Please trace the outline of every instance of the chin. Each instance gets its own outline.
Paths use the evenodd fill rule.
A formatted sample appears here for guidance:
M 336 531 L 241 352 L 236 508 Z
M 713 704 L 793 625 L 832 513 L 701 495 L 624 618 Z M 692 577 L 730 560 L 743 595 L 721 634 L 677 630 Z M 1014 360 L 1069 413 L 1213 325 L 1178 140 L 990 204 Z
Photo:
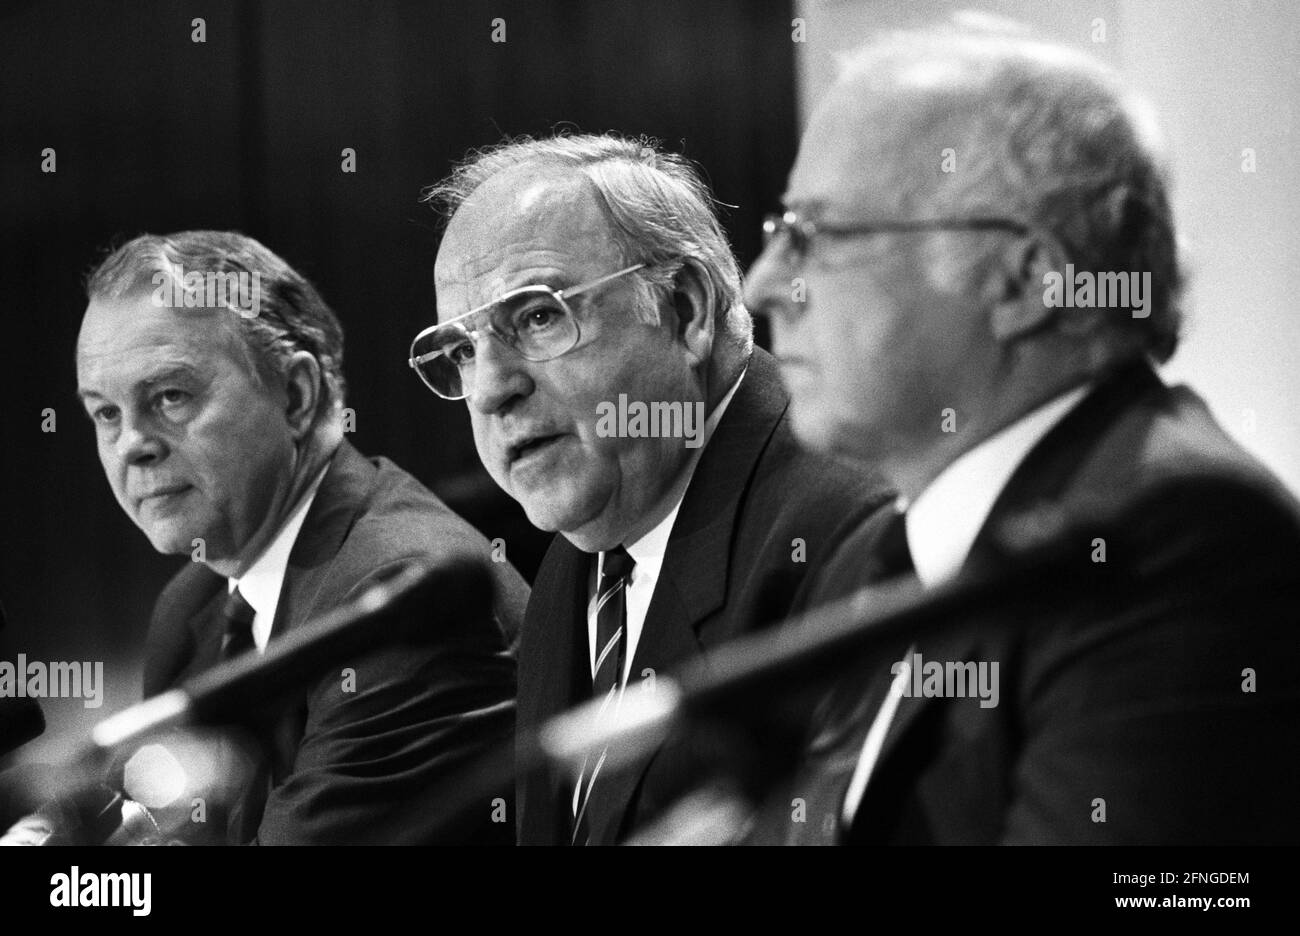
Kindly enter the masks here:
M 605 499 L 594 496 L 590 489 L 575 488 L 571 483 L 545 492 L 537 492 L 517 498 L 530 522 L 542 531 L 569 534 L 582 529 L 600 516 Z
M 545 508 L 534 507 L 527 503 L 521 504 L 530 523 L 535 527 L 544 532 L 553 533 L 561 531 L 561 521 L 554 513 Z
M 137 520 L 137 524 L 155 550 L 160 554 L 169 555 L 191 554 L 195 548 L 194 539 L 203 539 L 206 551 L 210 552 L 215 543 L 203 524 L 195 524 L 192 516 L 171 515 L 162 517 L 154 517 L 144 522 Z
M 186 535 L 179 531 L 164 529 L 165 530 L 146 531 L 146 535 L 154 549 L 159 553 L 165 555 L 176 555 L 190 553 L 195 547 L 193 541 L 194 537 Z
M 571 529 L 577 524 L 579 513 L 571 500 L 542 496 L 533 496 L 518 499 L 530 522 L 536 527 L 547 532 L 562 532 L 567 529 Z

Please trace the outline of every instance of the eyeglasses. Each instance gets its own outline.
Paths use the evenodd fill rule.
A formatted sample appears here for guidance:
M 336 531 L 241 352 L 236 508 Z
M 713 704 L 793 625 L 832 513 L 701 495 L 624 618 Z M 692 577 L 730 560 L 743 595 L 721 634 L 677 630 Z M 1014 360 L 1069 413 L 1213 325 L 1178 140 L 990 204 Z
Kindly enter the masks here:
M 918 220 L 888 221 L 855 225 L 836 225 L 802 218 L 797 212 L 788 210 L 781 214 L 771 214 L 765 217 L 763 224 L 764 249 L 779 238 L 784 240 L 791 261 L 801 263 L 807 258 L 814 239 L 819 236 L 832 237 L 865 236 L 884 233 L 902 233 L 941 230 L 1006 230 L 1021 234 L 1033 233 L 1027 224 L 1008 219 L 992 217 L 922 219 Z
M 446 400 L 458 400 L 467 397 L 468 373 L 472 371 L 476 355 L 475 338 L 484 331 L 529 361 L 540 362 L 555 359 L 574 349 L 581 340 L 580 326 L 567 300 L 646 267 L 647 263 L 638 263 L 594 280 L 561 290 L 542 285 L 529 285 L 514 289 L 449 321 L 423 329 L 412 342 L 408 362 L 428 388 Z

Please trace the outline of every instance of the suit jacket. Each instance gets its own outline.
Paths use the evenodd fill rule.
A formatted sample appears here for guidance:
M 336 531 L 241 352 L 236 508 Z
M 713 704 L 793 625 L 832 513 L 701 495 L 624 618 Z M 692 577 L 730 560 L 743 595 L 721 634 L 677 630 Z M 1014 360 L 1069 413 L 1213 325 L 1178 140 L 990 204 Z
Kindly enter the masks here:
M 889 665 L 903 657 L 911 641 L 894 641 L 850 673 L 828 700 L 803 766 L 787 795 L 770 805 L 757 840 L 817 843 L 1214 843 L 1295 841 L 1300 832 L 1295 793 L 1300 776 L 1294 733 L 1300 726 L 1300 644 L 1295 627 L 1300 585 L 1300 507 L 1276 480 L 1225 435 L 1201 400 L 1187 388 L 1167 388 L 1145 363 L 1123 367 L 1094 390 L 1028 454 L 996 502 L 962 571 L 995 576 L 1007 561 L 999 544 L 1027 516 L 1073 532 L 1076 589 L 1021 586 L 997 601 L 996 611 L 967 615 L 941 633 L 914 642 L 923 661 L 999 664 L 999 703 L 989 709 L 972 698 L 901 698 L 850 830 L 838 828 L 843 782 L 826 813 L 795 818 L 791 805 L 818 782 L 852 767 L 892 678 Z M 864 557 L 871 555 L 882 525 L 877 520 L 848 538 L 814 587 L 814 601 L 835 599 L 863 585 Z
M 815 568 L 839 537 L 892 496 L 879 481 L 801 449 L 793 437 L 786 413 L 789 401 L 771 356 L 756 348 L 746 374 L 700 458 L 677 517 L 633 659 L 626 692 L 640 691 L 635 682 L 656 677 L 741 633 L 781 620 L 790 612 L 809 569 Z M 586 614 L 594 558 L 557 535 L 543 561 L 535 581 L 520 640 L 519 718 L 522 732 L 592 697 Z M 599 783 L 606 807 L 590 824 L 592 844 L 616 842 L 666 808 L 699 779 L 697 755 L 685 742 L 671 745 L 617 773 L 601 774 Z M 569 844 L 571 825 L 571 779 L 551 770 L 519 779 L 519 836 L 522 844 Z
M 509 741 L 514 725 L 515 667 L 506 634 L 518 629 L 528 588 L 509 564 L 491 563 L 496 587 L 495 613 L 472 620 L 439 622 L 440 633 L 374 647 L 355 661 L 355 691 L 343 691 L 340 672 L 331 671 L 275 708 L 252 718 L 269 747 L 261 764 L 269 775 L 269 794 L 259 778 L 235 809 L 229 839 L 234 843 L 363 843 L 427 841 L 426 823 L 446 818 L 429 796 L 440 782 L 477 755 Z M 314 618 L 345 603 L 410 562 L 436 563 L 467 556 L 489 559 L 489 543 L 405 471 L 383 458 L 368 460 L 346 441 L 333 457 L 292 549 L 271 634 L 272 642 Z M 146 647 L 144 694 L 150 697 L 217 663 L 222 637 L 219 615 L 227 591 L 225 578 L 194 562 L 174 577 L 157 600 Z M 482 811 L 453 826 L 450 836 L 455 841 L 512 841 L 513 825 L 503 808 L 493 811 L 486 798 Z

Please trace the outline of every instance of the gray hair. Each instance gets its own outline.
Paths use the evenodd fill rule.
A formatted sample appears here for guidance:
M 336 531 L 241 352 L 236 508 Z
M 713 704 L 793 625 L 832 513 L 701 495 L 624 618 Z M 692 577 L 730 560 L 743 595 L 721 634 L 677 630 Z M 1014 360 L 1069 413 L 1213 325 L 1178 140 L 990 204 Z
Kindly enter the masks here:
M 683 157 L 664 151 L 651 139 L 604 135 L 557 135 L 541 139 L 523 136 L 472 153 L 443 180 L 425 189 L 422 198 L 449 221 L 466 199 L 482 184 L 500 172 L 527 164 L 570 168 L 584 175 L 596 187 L 610 220 L 625 262 L 657 265 L 641 274 L 661 295 L 667 293 L 684 257 L 692 259 L 703 269 L 719 299 L 714 324 L 725 341 L 718 343 L 748 353 L 752 348 L 752 318 L 742 303 L 740 270 L 714 209 L 715 202 L 694 166 Z
M 336 315 L 311 283 L 281 258 L 254 239 L 235 232 L 195 230 L 163 235 L 142 234 L 110 252 L 86 277 L 87 298 L 117 298 L 137 290 L 156 288 L 162 277 L 170 278 L 178 296 L 190 290 L 181 278 L 192 271 L 218 278 L 242 273 L 255 274 L 257 307 L 238 311 L 239 330 L 262 376 L 285 374 L 288 360 L 296 351 L 306 351 L 316 358 L 322 371 L 322 406 L 318 408 L 317 421 L 343 405 L 346 385 L 342 372 L 344 332 Z
M 961 169 L 948 175 L 912 172 L 899 176 L 897 190 L 912 209 L 937 208 L 969 214 L 1009 216 L 1051 235 L 1078 272 L 1150 272 L 1151 306 L 1148 318 L 1112 317 L 1118 336 L 1162 362 L 1176 350 L 1183 319 L 1179 299 L 1182 282 L 1173 220 L 1154 119 L 1145 103 L 1123 89 L 1115 72 L 1082 53 L 1005 31 L 981 32 L 961 23 L 958 27 L 889 34 L 845 62 L 842 79 L 865 83 L 868 90 L 914 90 L 924 102 L 911 117 L 908 147 L 915 152 L 931 149 L 936 164 L 942 148 L 952 147 Z

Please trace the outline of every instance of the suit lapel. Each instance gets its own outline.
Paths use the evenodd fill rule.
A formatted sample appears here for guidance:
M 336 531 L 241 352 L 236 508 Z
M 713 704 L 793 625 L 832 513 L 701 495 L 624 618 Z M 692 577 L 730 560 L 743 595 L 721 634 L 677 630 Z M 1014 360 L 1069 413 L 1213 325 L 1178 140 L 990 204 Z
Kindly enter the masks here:
M 1042 510 L 1059 519 L 1097 504 L 1122 498 L 1131 478 L 1118 476 L 1111 465 L 1104 478 L 1089 477 L 1089 456 L 1099 448 L 1126 412 L 1155 400 L 1168 390 L 1145 361 L 1121 368 L 1102 381 L 1032 449 L 1013 474 L 990 511 L 990 515 L 973 546 L 968 564 L 994 568 L 1000 559 L 1008 524 Z M 1132 464 L 1135 468 L 1140 460 L 1134 457 Z
M 647 667 L 659 672 L 704 648 L 699 625 L 726 604 L 735 527 L 751 476 L 790 400 L 781 386 L 774 361 L 766 352 L 755 348 L 744 377 L 698 463 L 672 531 L 654 595 L 650 604 L 634 663 L 637 671 Z
M 963 566 L 963 571 L 994 575 L 1003 564 L 1003 534 L 1008 524 L 1026 516 L 1064 518 L 1071 505 L 1091 501 L 1092 495 L 1078 479 L 1082 465 L 1127 408 L 1165 388 L 1146 362 L 1121 368 L 1103 380 L 1030 451 L 998 497 Z M 978 653 L 981 635 L 968 628 L 951 628 L 916 643 L 923 661 L 973 661 Z M 937 702 L 936 698 L 903 697 L 891 721 L 876 764 L 885 762 L 923 712 Z
M 350 529 L 363 508 L 377 469 L 349 443 L 344 442 L 335 453 L 318 489 L 290 552 L 270 638 L 275 640 L 302 623 L 316 603 L 317 596 L 330 578 L 330 570 Z
M 788 403 L 772 358 L 760 349 L 755 349 L 744 377 L 698 463 L 675 522 L 632 663 L 626 693 L 640 690 L 633 682 L 659 676 L 707 649 L 707 638 L 700 625 L 723 608 L 726 603 L 734 530 L 750 477 Z M 602 780 L 602 793 L 617 827 L 626 823 L 629 803 L 654 757 Z M 585 586 L 578 620 L 585 622 Z
M 345 538 L 365 504 L 377 469 L 349 443 L 344 442 L 333 456 L 292 547 L 282 583 L 270 640 L 275 641 L 310 619 L 319 602 L 321 592 L 330 581 L 330 574 Z M 305 694 L 299 693 L 265 709 L 256 723 L 261 741 L 268 748 L 270 781 L 278 782 L 290 771 L 307 716 Z M 261 808 L 260 802 L 256 811 L 249 814 L 252 825 L 244 830 L 249 836 L 255 831 Z
M 660 674 L 673 665 L 703 650 L 696 627 L 702 620 L 722 606 L 724 600 L 731 522 L 731 516 L 719 516 L 696 531 L 679 537 L 675 527 L 646 617 L 630 671 L 630 679 L 641 679 Z M 678 518 L 684 515 L 688 505 L 684 503 Z M 709 570 L 713 574 L 701 575 L 699 570 Z
M 228 594 L 226 578 L 202 567 L 206 580 L 203 585 L 203 594 L 207 595 L 186 623 L 192 637 L 194 650 L 185 667 L 174 682 L 180 682 L 213 667 L 219 660 L 224 635 L 221 614 Z
M 587 636 L 585 624 L 589 582 L 594 555 L 580 551 L 560 535 L 553 542 L 546 559 L 547 578 L 553 578 L 559 587 L 534 589 L 534 594 L 548 599 L 537 617 L 542 626 L 541 632 L 528 636 L 528 652 L 520 654 L 521 680 L 528 679 L 533 685 L 527 696 L 526 708 L 521 708 L 521 720 L 535 725 L 591 698 L 591 676 L 586 662 Z M 521 691 L 521 706 L 525 702 Z
M 554 537 L 530 597 L 528 620 L 533 623 L 521 632 L 518 660 L 518 721 L 520 732 L 534 729 L 552 717 L 591 698 L 591 679 L 587 662 L 586 607 L 592 555 L 579 550 L 561 536 Z M 568 844 L 573 819 L 568 808 L 573 779 L 556 770 L 545 770 L 522 780 L 518 817 L 521 842 Z

